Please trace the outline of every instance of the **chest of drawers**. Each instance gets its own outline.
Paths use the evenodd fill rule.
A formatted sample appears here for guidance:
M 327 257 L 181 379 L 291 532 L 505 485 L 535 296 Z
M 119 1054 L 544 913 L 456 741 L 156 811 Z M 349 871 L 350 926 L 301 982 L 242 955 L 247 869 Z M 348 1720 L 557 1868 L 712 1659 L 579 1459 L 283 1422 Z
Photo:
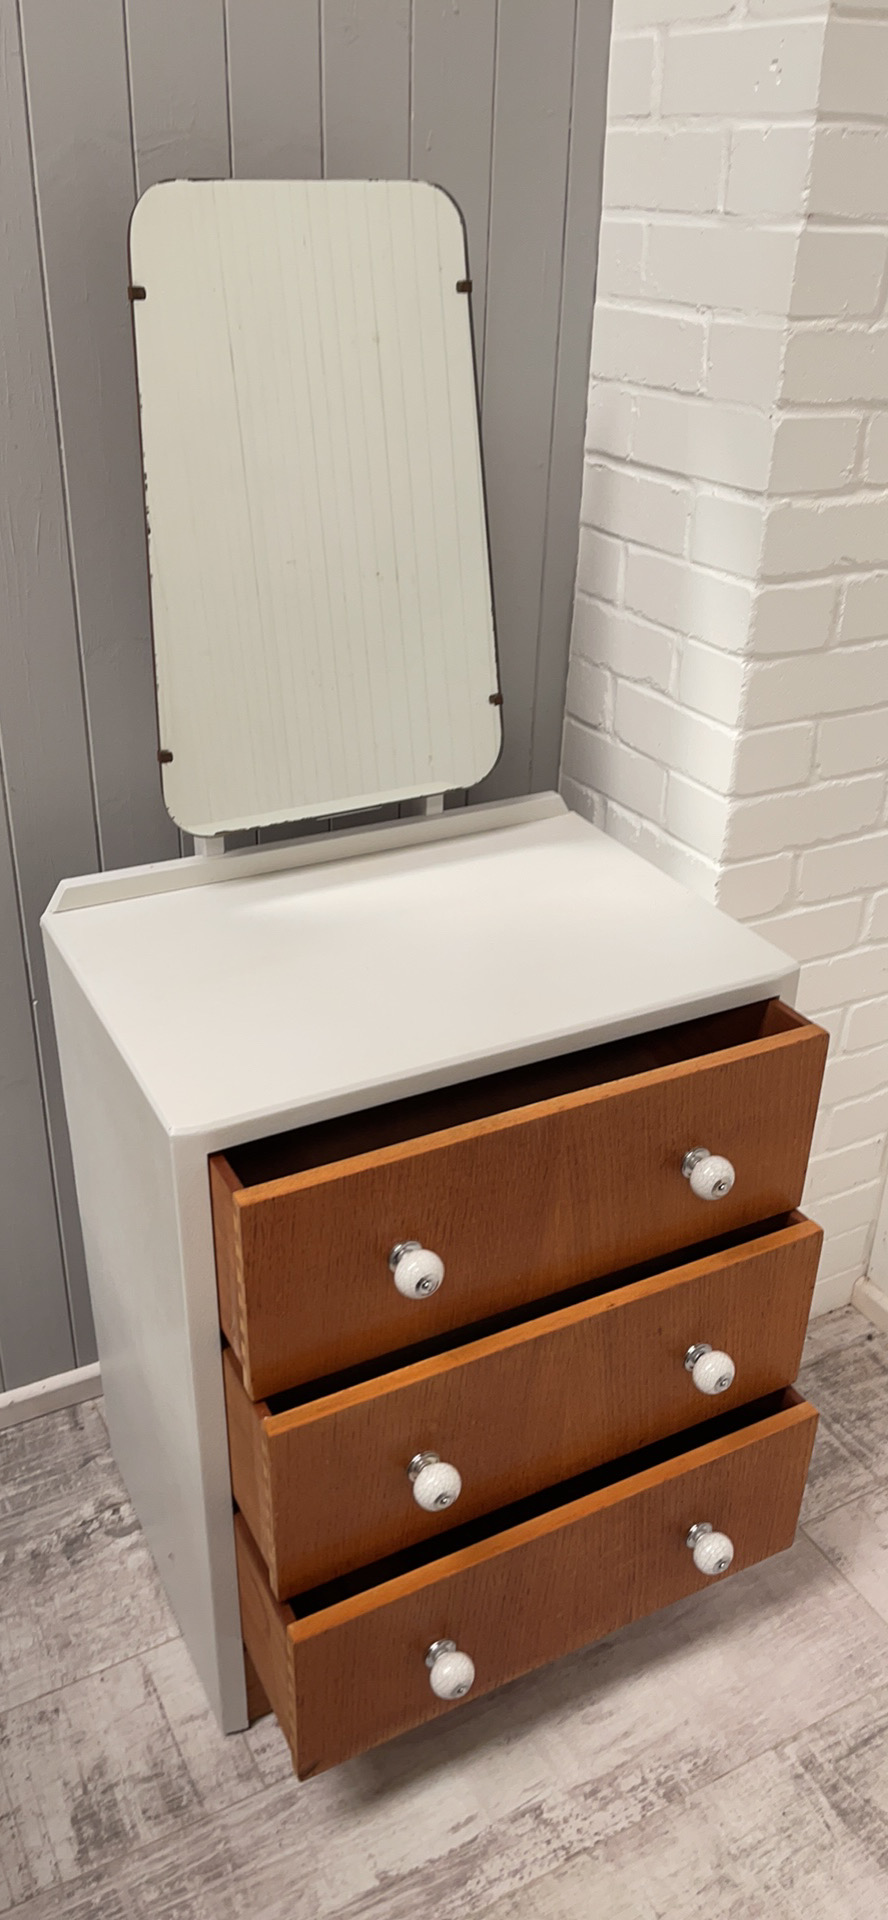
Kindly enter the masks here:
M 821 1236 L 799 1213 L 827 1037 L 791 1009 L 795 970 L 782 956 L 544 797 L 370 832 L 67 884 L 45 918 L 47 947 L 113 1446 L 202 1678 L 223 1725 L 238 1729 L 270 1702 L 303 1778 L 784 1548 L 793 1537 L 817 1416 L 793 1391 Z

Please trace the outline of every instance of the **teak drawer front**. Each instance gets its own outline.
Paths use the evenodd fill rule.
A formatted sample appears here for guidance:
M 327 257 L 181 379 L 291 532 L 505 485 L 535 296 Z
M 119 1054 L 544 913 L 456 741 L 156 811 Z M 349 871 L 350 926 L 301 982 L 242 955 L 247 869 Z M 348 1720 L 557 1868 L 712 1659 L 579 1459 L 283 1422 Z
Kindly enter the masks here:
M 281 1413 L 248 1399 L 230 1351 L 224 1357 L 233 1490 L 280 1599 L 296 1594 L 425 1539 L 785 1386 L 798 1371 L 822 1237 L 819 1228 L 797 1215 L 785 1229 L 642 1280 Z M 406 1469 L 414 1454 L 432 1450 L 459 1469 L 463 1484 L 459 1500 L 444 1512 L 425 1512 L 416 1504 Z M 703 1340 L 730 1353 L 737 1369 L 733 1386 L 715 1399 L 699 1392 L 683 1364 L 689 1346 Z
M 827 1044 L 826 1035 L 786 1008 L 770 1002 L 760 1038 L 472 1121 L 258 1185 L 243 1188 L 223 1155 L 211 1161 L 221 1319 L 252 1399 L 286 1389 L 606 1274 L 792 1210 L 801 1197 Z M 429 1299 L 406 1299 L 396 1290 L 388 1262 L 394 1244 L 413 1239 L 444 1259 L 445 1282 Z M 730 1158 L 737 1174 L 733 1190 L 715 1204 L 696 1198 L 681 1170 L 684 1154 L 696 1145 Z M 691 1024 L 702 1035 L 724 1031 L 724 1015 Z
M 791 1392 L 783 1396 L 779 1412 L 531 1519 L 300 1619 L 273 1598 L 259 1554 L 240 1515 L 236 1525 L 243 1633 L 246 1647 L 293 1752 L 297 1773 L 303 1779 L 454 1707 L 431 1693 L 424 1655 L 434 1640 L 449 1639 L 472 1658 L 477 1672 L 470 1699 L 713 1583 L 697 1570 L 686 1543 L 689 1527 L 707 1519 L 735 1544 L 731 1574 L 791 1545 L 816 1427 L 816 1411 Z

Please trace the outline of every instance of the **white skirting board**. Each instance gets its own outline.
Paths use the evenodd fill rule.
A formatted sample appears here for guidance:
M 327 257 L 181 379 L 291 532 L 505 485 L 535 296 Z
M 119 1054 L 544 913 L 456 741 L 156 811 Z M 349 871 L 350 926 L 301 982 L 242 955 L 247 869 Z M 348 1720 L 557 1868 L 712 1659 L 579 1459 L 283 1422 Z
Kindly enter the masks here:
M 97 1362 L 68 1372 L 0 1393 L 0 1431 L 43 1415 L 100 1396 L 102 1388 L 99 1364 Z
M 824 1276 L 817 1281 L 814 1291 L 810 1317 L 815 1318 L 845 1307 L 851 1302 L 854 1283 L 853 1275 L 846 1272 L 837 1275 Z M 816 1218 L 816 1208 L 812 1208 L 812 1217 Z
M 868 1277 L 864 1276 L 857 1281 L 853 1290 L 852 1303 L 876 1328 L 883 1332 L 888 1332 L 888 1294 Z

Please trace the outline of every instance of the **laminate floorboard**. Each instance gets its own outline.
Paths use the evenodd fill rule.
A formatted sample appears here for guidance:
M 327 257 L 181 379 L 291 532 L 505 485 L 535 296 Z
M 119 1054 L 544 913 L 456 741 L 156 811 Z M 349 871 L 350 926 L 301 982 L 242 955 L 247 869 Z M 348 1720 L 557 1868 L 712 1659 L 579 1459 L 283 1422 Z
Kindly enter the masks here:
M 293 1780 L 285 1743 L 271 1719 L 226 1740 L 213 1723 L 112 1462 L 97 1402 L 44 1417 L 0 1436 L 0 1910 L 31 1920 L 418 1920 L 704 1920 L 883 1920 L 888 1910 L 888 1341 L 848 1308 L 813 1326 L 802 1383 L 824 1413 L 804 1527 L 791 1551 L 303 1786 Z

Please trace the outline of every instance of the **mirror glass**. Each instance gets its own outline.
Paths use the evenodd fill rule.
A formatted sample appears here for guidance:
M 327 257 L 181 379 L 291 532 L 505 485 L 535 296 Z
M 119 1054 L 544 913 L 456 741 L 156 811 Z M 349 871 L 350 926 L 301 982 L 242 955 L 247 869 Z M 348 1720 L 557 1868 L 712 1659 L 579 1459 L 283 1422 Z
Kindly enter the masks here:
M 150 188 L 132 215 L 130 257 L 145 479 L 161 761 L 166 805 L 177 824 L 198 836 L 333 813 L 470 786 L 490 770 L 499 752 L 501 729 L 463 225 L 457 207 L 442 191 L 424 183 L 175 181 Z

